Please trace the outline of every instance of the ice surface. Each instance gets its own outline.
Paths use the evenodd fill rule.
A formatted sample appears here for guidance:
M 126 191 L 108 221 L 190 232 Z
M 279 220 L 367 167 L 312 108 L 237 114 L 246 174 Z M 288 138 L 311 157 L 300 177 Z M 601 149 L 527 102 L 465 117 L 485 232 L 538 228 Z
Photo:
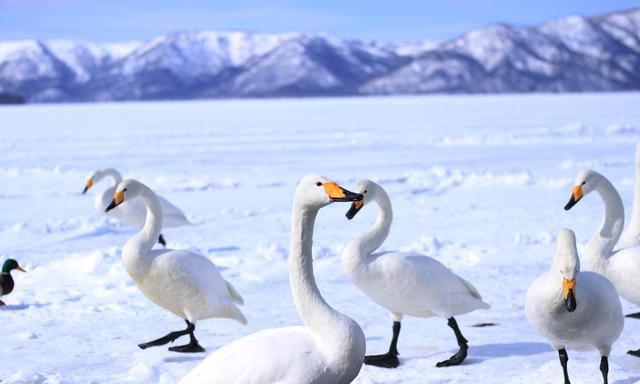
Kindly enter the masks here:
M 358 383 L 558 383 L 562 374 L 555 351 L 526 323 L 523 298 L 530 282 L 550 265 L 557 229 L 571 227 L 583 244 L 600 223 L 603 207 L 597 196 L 588 196 L 575 210 L 563 211 L 575 173 L 587 166 L 604 173 L 618 188 L 629 211 L 632 197 L 634 148 L 640 137 L 640 93 L 563 95 L 219 101 L 4 107 L 0 110 L 0 258 L 15 257 L 29 272 L 15 274 L 17 290 L 2 299 L 9 305 L 0 309 L 2 352 L 0 379 L 3 383 L 174 383 L 207 355 L 181 355 L 160 347 L 142 351 L 135 345 L 184 327 L 180 319 L 149 302 L 136 288 L 120 263 L 121 247 L 136 231 L 96 213 L 91 196 L 81 196 L 85 178 L 94 168 L 115 167 L 126 176 L 141 179 L 184 210 L 194 225 L 164 231 L 170 247 L 189 249 L 210 257 L 244 297 L 248 326 L 216 318 L 198 322 L 197 335 L 208 353 L 239 337 L 266 328 L 300 324 L 289 294 L 287 256 L 291 200 L 296 181 L 309 172 L 328 175 L 348 188 L 364 177 L 376 180 L 388 190 L 395 207 L 395 223 L 384 249 L 414 250 L 436 257 L 475 285 L 493 309 L 458 317 L 461 329 L 470 342 L 469 359 L 460 367 L 435 368 L 435 363 L 449 357 L 456 348 L 455 339 L 445 320 L 405 318 L 399 343 L 401 366 L 393 371 L 364 366 Z M 385 310 L 372 303 L 349 282 L 341 270 L 339 255 L 346 242 L 371 226 L 376 211 L 368 207 L 351 222 L 343 216 L 348 207 L 336 203 L 319 213 L 314 245 L 315 270 L 321 292 L 330 304 L 359 322 L 367 336 L 369 353 L 387 350 L 392 324 Z M 640 383 L 639 360 L 624 353 L 640 347 L 640 321 L 630 319 L 610 358 L 610 383 Z M 569 369 L 574 383 L 600 383 L 598 353 L 570 353 Z M 498 327 L 476 328 L 472 324 L 495 321 Z M 640 310 L 625 301 L 625 313 Z M 107 188 L 106 180 L 93 189 Z

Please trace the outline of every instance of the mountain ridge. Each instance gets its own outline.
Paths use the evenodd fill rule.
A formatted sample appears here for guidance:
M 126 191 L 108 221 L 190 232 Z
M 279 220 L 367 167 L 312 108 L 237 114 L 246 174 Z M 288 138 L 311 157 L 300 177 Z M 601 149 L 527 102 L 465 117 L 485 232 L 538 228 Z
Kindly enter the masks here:
M 250 97 L 380 95 L 402 94 L 624 91 L 640 89 L 640 7 L 591 17 L 575 15 L 548 21 L 537 26 L 515 26 L 501 22 L 473 29 L 445 42 L 387 43 L 342 38 L 323 34 L 288 33 L 280 34 L 228 31 L 184 31 L 158 36 L 148 41 L 100 44 L 86 41 L 56 40 L 28 40 L 0 42 L 0 92 L 20 94 L 30 102 L 63 102 Z

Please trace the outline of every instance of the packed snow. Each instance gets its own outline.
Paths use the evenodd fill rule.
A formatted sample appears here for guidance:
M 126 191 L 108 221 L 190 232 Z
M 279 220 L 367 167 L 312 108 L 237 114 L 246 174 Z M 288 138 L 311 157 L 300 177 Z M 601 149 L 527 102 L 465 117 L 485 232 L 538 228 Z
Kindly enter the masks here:
M 470 345 L 469 356 L 462 366 L 436 369 L 435 362 L 448 358 L 458 347 L 445 319 L 404 318 L 399 344 L 401 367 L 390 370 L 364 365 L 356 383 L 558 383 L 563 377 L 557 354 L 529 325 L 524 315 L 524 295 L 531 281 L 550 268 L 557 231 L 564 226 L 574 230 L 583 245 L 600 224 L 604 207 L 598 196 L 588 196 L 569 212 L 564 211 L 575 175 L 581 169 L 592 168 L 606 175 L 621 193 L 628 215 L 632 199 L 634 149 L 640 138 L 640 93 L 618 94 L 536 95 L 253 100 L 149 103 L 40 105 L 0 108 L 0 259 L 15 258 L 29 273 L 14 272 L 16 291 L 2 298 L 8 306 L 0 308 L 1 383 L 175 383 L 214 350 L 249 333 L 268 328 L 301 324 L 289 292 L 287 263 L 291 201 L 297 180 L 309 173 L 324 174 L 350 189 L 361 179 L 373 179 L 387 190 L 394 204 L 394 225 L 383 250 L 413 250 L 435 257 L 474 285 L 493 308 L 458 317 L 458 322 Z M 207 353 L 183 354 L 169 352 L 166 346 L 140 350 L 136 345 L 184 328 L 184 321 L 151 303 L 136 287 L 120 263 L 122 246 L 137 231 L 94 211 L 93 196 L 81 195 L 85 179 L 93 170 L 108 167 L 119 169 L 124 176 L 140 179 L 183 210 L 195 225 L 164 230 L 169 248 L 188 249 L 210 258 L 244 297 L 248 326 L 229 320 L 211 319 L 198 322 L 196 334 Z M 366 334 L 368 353 L 384 353 L 389 345 L 392 322 L 386 312 L 356 289 L 341 270 L 340 253 L 346 243 L 372 226 L 377 208 L 368 205 L 352 222 L 344 217 L 349 205 L 336 203 L 320 211 L 316 227 L 314 249 L 316 279 L 327 302 L 359 323 Z M 640 321 L 626 318 L 624 330 L 610 357 L 610 383 L 624 384 L 640 382 L 640 359 L 625 354 L 627 350 L 640 348 Z M 569 372 L 574 383 L 601 383 L 598 353 L 569 351 Z M 110 186 L 105 180 L 91 188 L 90 195 Z M 624 313 L 638 312 L 638 308 L 623 300 Z M 493 327 L 472 327 L 479 323 L 498 323 Z

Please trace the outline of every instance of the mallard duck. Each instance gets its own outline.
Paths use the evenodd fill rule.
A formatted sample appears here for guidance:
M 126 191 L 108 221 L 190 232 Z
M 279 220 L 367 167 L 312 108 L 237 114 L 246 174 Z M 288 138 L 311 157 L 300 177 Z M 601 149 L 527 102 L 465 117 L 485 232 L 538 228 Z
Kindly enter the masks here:
M 16 260 L 12 259 L 8 259 L 4 262 L 0 276 L 0 296 L 6 295 L 12 292 L 14 288 L 14 281 L 10 273 L 12 270 L 16 269 L 22 272 L 26 272 L 27 271 L 20 267 Z M 0 307 L 6 304 L 0 299 Z

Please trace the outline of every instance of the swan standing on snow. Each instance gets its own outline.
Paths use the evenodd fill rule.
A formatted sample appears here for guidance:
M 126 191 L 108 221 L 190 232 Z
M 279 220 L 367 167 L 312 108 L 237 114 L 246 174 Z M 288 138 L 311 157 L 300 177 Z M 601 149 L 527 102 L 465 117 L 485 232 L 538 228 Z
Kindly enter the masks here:
M 0 276 L 0 297 L 8 294 L 12 292 L 14 288 L 14 281 L 11 275 L 11 270 L 18 270 L 22 272 L 27 272 L 21 267 L 20 267 L 16 260 L 12 259 L 8 259 L 4 262 Z M 0 301 L 0 306 L 6 305 L 1 299 Z
M 622 333 L 624 321 L 620 301 L 615 288 L 611 282 L 599 274 L 590 272 L 581 272 L 574 233 L 566 228 L 558 233 L 556 250 L 550 272 L 544 274 L 536 279 L 530 286 L 527 293 L 525 306 L 526 316 L 533 327 L 543 336 L 548 339 L 553 348 L 558 351 L 564 375 L 565 384 L 570 384 L 567 369 L 568 356 L 565 347 L 575 348 L 579 350 L 598 349 L 601 356 L 600 368 L 605 384 L 608 384 L 608 357 L 612 345 Z
M 640 245 L 640 143 L 636 145 L 635 164 L 635 174 L 633 202 L 629 225 L 623 233 L 617 245 L 617 249 L 622 249 L 634 247 Z M 638 317 L 640 317 L 640 313 L 637 313 Z
M 104 178 L 109 177 L 114 181 L 113 185 L 97 195 L 94 202 L 95 207 L 101 214 L 105 213 L 105 210 L 111 201 L 117 185 L 122 181 L 122 176 L 118 171 L 112 168 L 94 171 L 87 179 L 83 194 L 84 194 L 95 184 L 99 182 Z M 118 210 L 110 211 L 106 214 L 138 229 L 142 228 L 145 222 L 146 208 L 143 202 L 139 200 L 125 202 Z M 176 227 L 190 224 L 182 211 L 161 196 L 157 196 L 163 212 L 162 228 Z M 166 242 L 162 234 L 159 234 L 158 242 L 166 247 Z
M 259 384 L 263 383 L 296 384 L 308 383 L 321 384 L 346 384 L 355 379 L 361 369 L 365 352 L 365 336 L 357 323 L 329 306 L 320 294 L 313 275 L 312 244 L 314 224 L 318 211 L 323 207 L 335 201 L 347 202 L 362 200 L 362 195 L 352 193 L 320 176 L 307 176 L 300 181 L 296 189 L 293 205 L 289 266 L 290 285 L 296 308 L 305 325 L 265 330 L 235 341 L 216 351 L 208 357 L 181 380 L 180 384 L 229 384 Z
M 209 259 L 186 250 L 151 250 L 160 232 L 163 212 L 158 199 L 154 192 L 144 184 L 134 180 L 127 179 L 118 184 L 112 201 L 105 210 L 112 210 L 125 202 L 139 197 L 147 207 L 146 220 L 142 230 L 128 241 L 123 247 L 122 256 L 124 267 L 141 291 L 153 302 L 185 320 L 187 326 L 186 330 L 173 332 L 156 340 L 138 345 L 143 349 L 153 346 L 165 345 L 184 335 L 190 335 L 190 344 L 168 348 L 176 352 L 200 352 L 204 351 L 194 336 L 195 325 L 198 320 L 216 317 L 234 319 L 245 325 L 247 321 L 235 304 L 243 304 L 243 299 L 229 282 L 225 281 L 215 266 Z
M 594 191 L 600 195 L 605 204 L 605 214 L 604 219 L 600 227 L 586 245 L 583 250 L 583 266 L 585 270 L 600 273 L 609 279 L 615 286 L 619 295 L 636 305 L 640 305 L 640 251 L 640 247 L 629 248 L 613 251 L 614 246 L 619 240 L 624 224 L 624 210 L 622 201 L 619 194 L 606 177 L 593 170 L 584 170 L 577 175 L 569 202 L 565 205 L 564 209 L 569 210 L 585 196 Z M 640 349 L 627 353 L 640 357 Z M 631 317 L 637 317 L 639 314 L 632 314 Z
M 393 368 L 399 366 L 397 343 L 403 315 L 407 315 L 426 318 L 436 316 L 448 319 L 448 324 L 453 330 L 459 346 L 459 351 L 449 359 L 438 363 L 438 367 L 457 365 L 463 362 L 467 355 L 468 345 L 460 330 L 454 317 L 479 309 L 489 308 L 475 288 L 470 283 L 458 276 L 438 261 L 425 255 L 405 252 L 392 252 L 372 253 L 383 244 L 389 233 L 392 222 L 392 212 L 391 201 L 382 187 L 372 181 L 366 180 L 360 182 L 356 191 L 364 195 L 364 200 L 354 202 L 346 215 L 351 220 L 363 206 L 375 201 L 380 208 L 376 222 L 368 232 L 352 241 L 345 248 L 342 255 L 342 267 L 355 285 L 375 302 L 389 310 L 393 321 L 393 335 L 389 351 L 381 355 L 365 356 L 365 364 Z

